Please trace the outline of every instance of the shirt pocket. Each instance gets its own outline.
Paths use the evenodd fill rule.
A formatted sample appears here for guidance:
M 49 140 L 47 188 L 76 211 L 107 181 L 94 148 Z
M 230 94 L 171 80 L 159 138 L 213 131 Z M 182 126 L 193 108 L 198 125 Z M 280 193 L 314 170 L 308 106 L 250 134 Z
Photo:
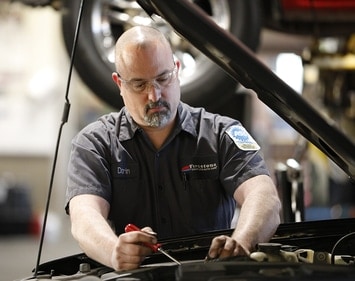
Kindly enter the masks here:
M 190 214 L 191 224 L 198 232 L 204 231 L 208 231 L 216 229 L 228 228 L 233 207 L 232 199 L 227 195 L 219 178 L 219 166 L 216 156 L 197 156 L 185 161 L 183 168 L 181 171 L 186 194 L 190 203 L 189 210 Z
M 112 165 L 112 178 L 113 182 L 112 187 L 112 199 L 114 207 L 118 206 L 118 208 L 127 210 L 137 202 L 140 197 L 142 193 L 142 188 L 141 177 L 139 171 L 139 166 L 137 162 L 131 161 L 127 161 L 123 162 L 117 162 Z M 132 202 L 131 204 L 127 202 Z
M 196 182 L 197 183 L 207 181 L 214 181 L 218 180 L 219 174 L 219 169 L 218 158 L 214 155 L 203 155 L 201 156 L 184 157 L 182 161 L 181 168 L 181 176 L 184 183 Z

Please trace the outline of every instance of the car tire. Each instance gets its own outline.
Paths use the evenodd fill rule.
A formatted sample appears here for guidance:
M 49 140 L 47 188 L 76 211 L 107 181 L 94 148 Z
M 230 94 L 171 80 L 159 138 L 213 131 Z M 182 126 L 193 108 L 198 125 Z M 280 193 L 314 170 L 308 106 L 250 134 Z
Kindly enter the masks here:
M 119 94 L 119 90 L 110 77 L 114 70 L 113 57 L 114 43 L 121 33 L 133 25 L 132 19 L 138 17 L 142 20 L 148 20 L 149 18 L 142 9 L 137 9 L 135 1 L 112 1 L 116 4 L 109 5 L 110 1 L 85 0 L 81 23 L 74 61 L 75 68 L 84 83 L 103 101 L 117 110 L 123 106 L 123 102 Z M 203 106 L 207 108 L 214 103 L 216 98 L 221 99 L 235 90 L 237 83 L 218 66 L 181 38 L 176 41 L 177 36 L 171 28 L 165 23 L 159 21 L 152 24 L 165 32 L 167 37 L 172 36 L 178 44 L 173 46 L 174 54 L 177 58 L 188 57 L 193 61 L 194 69 L 182 68 L 181 72 L 187 74 L 180 78 L 182 100 L 194 106 Z M 254 51 L 258 45 L 261 26 L 260 7 L 258 1 L 240 0 L 224 0 L 220 1 L 196 0 L 195 4 L 201 7 L 220 24 L 226 23 L 224 27 Z M 69 54 L 72 52 L 72 47 L 81 1 L 63 0 L 62 31 L 66 48 Z M 131 12 L 132 18 L 127 17 Z

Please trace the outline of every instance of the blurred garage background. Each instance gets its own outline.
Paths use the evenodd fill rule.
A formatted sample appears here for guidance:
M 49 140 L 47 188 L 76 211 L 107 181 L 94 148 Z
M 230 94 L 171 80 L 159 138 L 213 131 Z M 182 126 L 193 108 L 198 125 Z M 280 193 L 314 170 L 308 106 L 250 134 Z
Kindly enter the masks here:
M 0 280 L 13 280 L 29 276 L 36 263 L 42 223 L 50 185 L 56 145 L 65 99 L 65 93 L 69 68 L 69 59 L 62 37 L 61 15 L 50 7 L 34 8 L 18 3 L 11 4 L 7 1 L 0 1 L 0 194 Z M 344 217 L 355 217 L 355 191 L 344 173 L 334 165 L 318 150 L 306 142 L 289 126 L 267 107 L 258 100 L 255 94 L 236 85 L 228 102 L 232 107 L 223 104 L 209 109 L 241 119 L 261 145 L 270 169 L 275 174 L 286 163 L 287 159 L 297 156 L 301 164 L 301 181 L 304 195 L 304 220 L 330 219 Z M 63 212 L 66 178 L 66 171 L 71 139 L 79 129 L 99 116 L 114 109 L 96 95 L 83 82 L 75 71 L 70 86 L 69 98 L 72 105 L 68 121 L 63 128 L 54 179 L 41 262 L 82 252 L 70 236 L 69 219 Z M 258 57 L 298 92 L 302 94 L 318 107 L 325 115 L 330 115 L 324 97 L 317 95 L 319 75 L 318 69 L 311 65 L 304 65 L 308 47 L 313 46 L 313 38 L 309 36 L 291 35 L 263 28 L 261 32 L 260 43 L 256 51 Z M 347 109 L 346 125 L 349 135 L 353 135 L 354 125 L 355 95 L 353 89 L 350 95 L 352 104 Z M 344 121 L 340 106 L 335 108 L 332 116 L 336 122 Z M 341 86 L 342 76 L 337 79 L 329 78 L 329 83 Z M 340 43 L 329 38 L 328 46 L 334 46 Z M 335 101 L 329 97 L 328 102 Z M 354 62 L 350 68 L 355 68 Z

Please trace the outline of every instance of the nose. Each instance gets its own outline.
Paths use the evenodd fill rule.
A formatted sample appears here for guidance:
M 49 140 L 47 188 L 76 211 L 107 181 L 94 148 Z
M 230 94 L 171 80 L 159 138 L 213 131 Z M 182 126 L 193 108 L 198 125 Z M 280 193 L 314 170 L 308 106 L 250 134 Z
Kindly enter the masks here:
M 148 83 L 145 90 L 147 91 L 148 95 L 148 99 L 154 102 L 158 101 L 161 97 L 161 89 L 159 85 L 157 83 L 151 82 L 152 83 Z

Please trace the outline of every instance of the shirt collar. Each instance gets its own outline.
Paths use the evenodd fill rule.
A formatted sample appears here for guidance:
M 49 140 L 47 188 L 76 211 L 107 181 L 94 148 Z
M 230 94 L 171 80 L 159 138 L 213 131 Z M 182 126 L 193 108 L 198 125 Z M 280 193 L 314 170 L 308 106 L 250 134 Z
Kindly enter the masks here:
M 180 128 L 185 131 L 196 137 L 197 135 L 196 128 L 194 122 L 194 118 L 193 118 L 190 110 L 188 110 L 189 106 L 187 104 L 180 102 L 180 105 L 179 103 L 177 111 L 178 113 L 178 123 Z
M 126 108 L 127 107 L 123 107 L 121 111 L 121 117 L 119 121 L 120 123 L 118 135 L 119 137 L 119 141 L 123 141 L 127 140 L 132 139 L 135 134 L 137 130 L 141 130 L 139 126 L 137 124 L 133 119 L 130 114 Z

